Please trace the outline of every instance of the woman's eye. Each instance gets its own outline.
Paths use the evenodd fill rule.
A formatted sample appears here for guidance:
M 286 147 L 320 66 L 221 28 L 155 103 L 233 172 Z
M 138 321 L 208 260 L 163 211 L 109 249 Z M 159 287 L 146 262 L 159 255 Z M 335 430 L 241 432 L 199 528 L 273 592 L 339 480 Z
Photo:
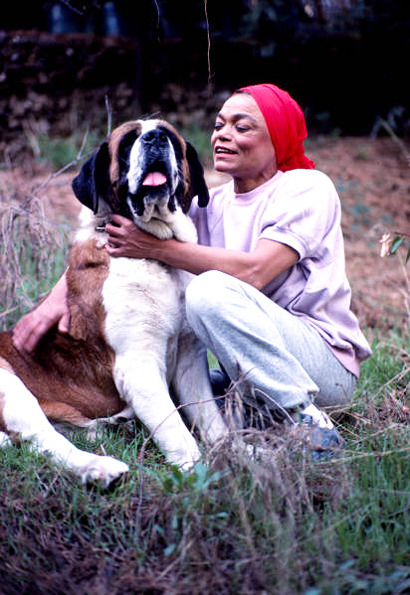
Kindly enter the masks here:
M 239 132 L 246 132 L 250 129 L 249 126 L 239 124 L 237 125 L 236 126 L 236 130 Z
M 238 132 L 242 133 L 246 132 L 251 129 L 250 128 L 247 124 L 235 124 L 235 128 Z M 214 126 L 214 131 L 218 131 L 224 128 L 225 124 L 221 122 L 216 122 Z

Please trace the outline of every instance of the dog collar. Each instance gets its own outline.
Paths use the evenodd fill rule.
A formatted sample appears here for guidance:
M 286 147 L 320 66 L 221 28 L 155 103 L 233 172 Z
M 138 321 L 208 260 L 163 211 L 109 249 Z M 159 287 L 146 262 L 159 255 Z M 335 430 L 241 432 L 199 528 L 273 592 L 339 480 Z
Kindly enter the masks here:
M 100 220 L 95 226 L 94 228 L 96 232 L 103 233 L 105 232 L 106 226 L 110 221 L 110 218 L 108 217 L 104 217 L 100 219 Z

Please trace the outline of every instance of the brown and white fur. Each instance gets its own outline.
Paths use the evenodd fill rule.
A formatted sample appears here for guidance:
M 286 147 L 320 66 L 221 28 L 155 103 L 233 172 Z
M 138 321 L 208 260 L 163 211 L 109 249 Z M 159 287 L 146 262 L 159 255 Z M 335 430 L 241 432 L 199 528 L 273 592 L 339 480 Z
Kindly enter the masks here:
M 93 428 L 101 419 L 110 422 L 137 417 L 149 430 L 169 461 L 183 468 L 189 468 L 200 456 L 198 444 L 176 407 L 181 404 L 190 429 L 197 428 L 203 440 L 212 443 L 225 434 L 226 426 L 213 399 L 209 381 L 205 349 L 194 336 L 185 319 L 184 296 L 190 274 L 149 259 L 111 258 L 104 247 L 107 240 L 103 227 L 114 212 L 131 218 L 135 224 L 162 239 L 173 237 L 182 241 L 196 241 L 195 229 L 187 214 L 193 196 L 197 194 L 200 206 L 206 206 L 208 197 L 202 169 L 195 151 L 168 123 L 158 120 L 128 122 L 117 128 L 85 164 L 73 182 L 74 193 L 84 205 L 80 226 L 71 249 L 67 274 L 70 327 L 68 334 L 61 334 L 54 327 L 42 340 L 34 354 L 18 352 L 13 345 L 11 332 L 0 333 L 0 443 L 30 441 L 34 448 L 49 455 L 78 474 L 84 482 L 97 479 L 106 485 L 129 470 L 126 464 L 111 457 L 97 455 L 80 450 L 54 428 L 51 422 L 62 422 L 85 428 Z

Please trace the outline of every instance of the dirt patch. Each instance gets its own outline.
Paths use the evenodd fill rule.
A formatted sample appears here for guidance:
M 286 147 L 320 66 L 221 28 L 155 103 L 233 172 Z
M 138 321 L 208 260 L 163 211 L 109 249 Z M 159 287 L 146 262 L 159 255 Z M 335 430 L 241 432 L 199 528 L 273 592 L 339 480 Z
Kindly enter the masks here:
M 380 238 L 385 231 L 410 232 L 410 168 L 406 156 L 400 147 L 389 138 L 374 139 L 362 138 L 342 138 L 333 140 L 328 138 L 318 140 L 311 148 L 310 154 L 317 164 L 317 168 L 327 173 L 333 180 L 339 192 L 343 210 L 342 224 L 345 240 L 346 266 L 353 293 L 353 308 L 363 324 L 381 327 L 402 324 L 408 316 L 409 280 L 410 266 L 404 266 L 404 259 L 397 257 L 380 258 Z
M 342 202 L 347 271 L 353 292 L 353 308 L 362 325 L 385 328 L 408 324 L 410 264 L 406 266 L 398 256 L 381 259 L 380 254 L 380 238 L 385 231 L 410 232 L 410 169 L 403 150 L 390 138 L 338 138 L 322 137 L 310 142 L 306 151 L 315 161 L 318 169 L 328 174 L 336 185 Z M 67 172 L 49 179 L 50 173 L 44 166 L 31 165 L 0 172 L 0 190 L 12 195 L 28 198 L 34 195 L 41 197 L 46 214 L 58 223 L 67 223 L 74 226 L 80 205 L 73 195 L 70 185 L 75 172 Z M 214 172 L 206 171 L 208 185 L 214 186 L 227 179 Z

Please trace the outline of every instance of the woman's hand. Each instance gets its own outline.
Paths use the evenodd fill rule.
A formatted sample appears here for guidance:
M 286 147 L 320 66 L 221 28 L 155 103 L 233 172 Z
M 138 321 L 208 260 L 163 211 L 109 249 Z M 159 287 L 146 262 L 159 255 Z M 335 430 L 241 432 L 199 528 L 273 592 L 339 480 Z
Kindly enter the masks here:
M 132 221 L 119 215 L 112 215 L 110 222 L 106 226 L 105 230 L 108 236 L 108 240 L 106 246 L 107 251 L 111 256 L 116 257 L 120 256 L 124 257 L 139 258 L 152 258 L 152 252 L 162 241 L 147 233 L 138 228 Z
M 266 239 L 260 239 L 253 251 L 249 253 L 237 250 L 205 246 L 188 242 L 181 242 L 175 239 L 161 240 L 137 228 L 132 221 L 118 215 L 112 215 L 111 223 L 106 225 L 106 232 L 109 238 L 105 248 L 111 256 L 123 256 L 135 258 L 149 258 L 158 260 L 171 266 L 197 274 L 210 270 L 219 270 L 248 283 L 261 290 L 274 278 L 297 262 L 298 258 L 298 253 L 285 244 Z
M 132 221 L 118 215 L 112 215 L 111 223 L 106 225 L 106 233 L 108 234 L 107 251 L 111 256 L 124 256 L 134 258 L 149 258 L 157 260 L 174 267 L 198 274 L 210 270 L 219 270 L 248 283 L 261 290 L 274 278 L 297 262 L 299 257 L 296 251 L 284 244 L 267 239 L 260 239 L 253 251 L 249 253 L 238 250 L 234 250 L 205 246 L 188 242 L 181 242 L 175 239 L 161 240 L 137 228 Z
M 43 301 L 42 301 L 30 312 L 23 317 L 16 325 L 13 331 L 13 344 L 19 351 L 33 352 L 42 338 L 51 328 L 57 324 L 59 332 L 66 333 L 69 331 L 70 318 L 67 302 L 67 289 L 65 272 L 55 286 Z

